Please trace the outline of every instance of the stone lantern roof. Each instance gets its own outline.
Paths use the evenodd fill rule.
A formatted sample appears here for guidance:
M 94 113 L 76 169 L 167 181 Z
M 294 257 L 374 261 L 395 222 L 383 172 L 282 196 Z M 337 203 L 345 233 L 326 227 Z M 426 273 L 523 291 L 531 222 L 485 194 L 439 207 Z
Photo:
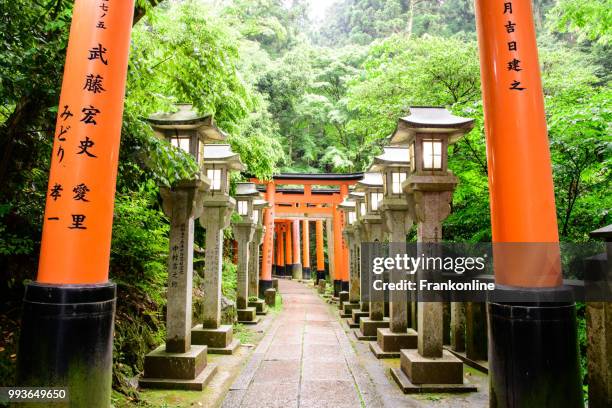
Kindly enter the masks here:
M 204 165 L 211 164 L 218 164 L 227 165 L 230 170 L 241 171 L 245 171 L 245 165 L 241 162 L 239 154 L 232 151 L 229 144 L 204 144 L 203 161 Z
M 357 182 L 356 186 L 356 190 L 360 191 L 364 191 L 371 188 L 383 188 L 383 175 L 379 172 L 373 172 L 369 171 L 371 172 L 366 172 L 361 180 Z
M 212 114 L 200 115 L 194 110 L 191 104 L 182 103 L 174 105 L 179 109 L 174 113 L 160 112 L 154 113 L 146 119 L 152 126 L 158 135 L 163 136 L 167 130 L 179 129 L 180 130 L 196 130 L 200 139 L 203 142 L 218 141 L 222 141 L 226 140 L 227 136 L 224 132 L 217 127 Z
M 405 147 L 392 146 L 388 146 L 384 148 L 383 154 L 375 157 L 372 165 L 370 170 L 375 172 L 378 171 L 383 171 L 387 167 L 407 167 L 410 165 L 409 152 L 409 148 Z
M 270 207 L 270 206 L 269 202 L 263 199 L 255 199 L 253 203 L 255 209 L 259 209 L 258 210 Z
M 241 182 L 236 184 L 236 196 L 258 196 L 261 194 L 257 191 L 255 183 L 245 182 Z
M 352 191 L 348 194 L 350 198 L 359 200 L 360 199 L 364 199 L 365 195 L 365 192 L 359 191 Z
M 443 107 L 410 107 L 410 115 L 399 119 L 396 129 L 392 135 L 390 143 L 393 145 L 399 145 L 406 144 L 417 132 L 422 133 L 448 134 L 450 137 L 449 143 L 453 143 L 466 133 L 470 131 L 474 125 L 474 119 L 460 117 L 453 114 Z
M 346 198 L 343 202 L 338 205 L 338 208 L 342 210 L 349 211 L 354 210 L 356 206 L 356 204 L 354 201 L 347 199 Z

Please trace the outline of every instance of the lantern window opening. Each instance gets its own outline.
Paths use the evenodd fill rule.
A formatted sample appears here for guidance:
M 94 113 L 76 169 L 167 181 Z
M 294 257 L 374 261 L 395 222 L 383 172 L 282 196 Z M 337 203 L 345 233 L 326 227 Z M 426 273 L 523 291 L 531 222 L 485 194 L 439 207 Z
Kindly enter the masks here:
M 354 211 L 350 211 L 348 214 L 348 222 L 349 224 L 353 224 L 356 220 L 356 213 Z
M 401 194 L 402 192 L 402 183 L 406 180 L 407 176 L 408 175 L 404 172 L 393 172 L 392 175 L 392 194 Z
M 187 153 L 190 153 L 190 137 L 186 137 L 176 136 L 171 138 L 171 145 L 173 146 L 181 149 Z
M 248 215 L 248 202 L 243 200 L 241 200 L 237 202 L 238 212 L 239 215 L 243 216 Z
M 376 192 L 372 192 L 371 194 L 370 192 L 370 203 L 371 211 L 378 211 L 379 206 L 379 202 L 382 201 L 383 197 L 383 193 Z
M 423 169 L 434 170 L 442 170 L 442 139 L 423 139 L 422 143 L 423 151 Z
M 253 210 L 253 213 L 252 218 L 255 223 L 258 223 L 259 221 L 259 210 Z
M 416 171 L 415 152 L 415 144 L 414 142 L 410 144 L 409 151 L 410 168 L 412 172 L 415 172 Z
M 363 203 L 360 203 L 360 215 L 362 216 L 366 214 L 366 206 L 365 202 L 361 202 Z
M 207 169 L 207 177 L 211 180 L 211 184 L 210 189 L 214 191 L 219 191 L 221 190 L 222 182 L 221 178 L 222 174 L 222 170 L 220 169 L 215 169 L 214 167 L 211 169 Z

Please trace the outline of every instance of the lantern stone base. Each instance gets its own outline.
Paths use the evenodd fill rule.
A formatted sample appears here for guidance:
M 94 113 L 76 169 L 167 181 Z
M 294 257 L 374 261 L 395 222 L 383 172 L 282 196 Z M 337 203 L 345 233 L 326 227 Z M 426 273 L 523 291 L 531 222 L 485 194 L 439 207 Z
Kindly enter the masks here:
M 344 318 L 352 318 L 352 311 L 356 309 L 359 309 L 360 306 L 358 302 L 353 303 L 345 302 L 343 306 L 341 317 Z
M 370 349 L 378 359 L 393 358 L 400 358 L 400 349 L 416 349 L 418 337 L 416 331 L 409 329 L 404 333 L 394 333 L 388 328 L 379 328 L 377 331 L 377 341 L 370 343 Z
M 477 390 L 477 386 L 470 384 L 466 379 L 463 384 L 413 384 L 405 373 L 399 368 L 392 368 L 390 371 L 391 375 L 404 394 L 429 393 L 457 393 L 476 392 Z
M 340 291 L 338 295 L 338 307 L 341 311 L 343 310 L 343 306 L 345 302 L 348 302 L 349 297 L 349 293 L 344 291 Z
M 400 364 L 402 372 L 407 376 L 411 383 L 417 385 L 421 384 L 454 385 L 464 385 L 463 370 L 463 362 L 446 350 L 443 350 L 442 357 L 436 358 L 422 357 L 417 350 L 412 350 L 402 349 L 400 352 Z
M 349 321 L 349 325 L 352 327 L 351 325 L 356 325 L 353 327 L 359 327 L 360 322 L 361 318 L 369 316 L 369 312 L 368 311 L 364 311 L 360 309 L 354 309 L 350 312 L 352 317 Z
M 303 267 L 302 270 L 302 279 L 305 280 L 310 280 L 311 278 L 311 271 L 310 267 Z
M 264 280 L 260 279 L 259 282 L 258 294 L 259 298 L 264 299 L 265 297 L 265 291 L 268 289 L 273 288 L 273 281 L 271 280 Z
M 238 323 L 252 325 L 256 324 L 260 321 L 260 317 L 257 316 L 255 307 L 248 307 L 244 309 L 237 309 L 237 319 Z
M 364 336 L 373 337 L 376 339 L 377 333 L 377 329 L 382 328 L 388 328 L 390 323 L 388 318 L 383 318 L 383 320 L 373 320 L 369 317 L 362 317 L 360 321 L 360 330 Z
M 254 307 L 256 310 L 256 314 L 259 315 L 266 315 L 267 313 L 267 307 L 264 300 L 262 299 L 258 299 L 256 300 L 252 300 L 248 302 L 248 306 L 250 307 Z
M 240 344 L 239 340 L 233 338 L 233 329 L 231 325 L 222 325 L 215 329 L 203 328 L 202 325 L 197 325 L 192 330 L 191 335 L 192 345 L 208 345 L 208 354 L 224 354 L 226 355 L 233 354 Z
M 265 303 L 270 307 L 274 307 L 276 304 L 276 293 L 277 293 L 276 289 L 272 288 L 265 290 Z
M 176 389 L 202 391 L 212 378 L 217 369 L 216 364 L 207 364 L 207 346 L 192 346 L 189 351 L 182 353 L 170 353 L 165 351 L 165 345 L 161 345 L 156 349 L 145 356 L 143 376 L 138 379 L 140 388 Z

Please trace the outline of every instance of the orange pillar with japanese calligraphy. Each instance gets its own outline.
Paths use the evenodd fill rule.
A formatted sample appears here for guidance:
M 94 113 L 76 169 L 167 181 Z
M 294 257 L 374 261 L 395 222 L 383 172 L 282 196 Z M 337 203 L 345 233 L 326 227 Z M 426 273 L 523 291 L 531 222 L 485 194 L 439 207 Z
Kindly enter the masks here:
M 272 274 L 274 255 L 274 246 L 275 226 L 274 219 L 275 213 L 274 208 L 276 191 L 275 190 L 275 184 L 269 181 L 266 185 L 266 189 L 265 198 L 268 202 L 269 206 L 263 210 L 263 225 L 265 229 L 264 237 L 262 245 L 262 261 L 259 284 L 259 297 L 264 299 L 265 291 L 273 287 L 272 280 Z
M 303 278 L 307 280 L 311 278 L 310 257 L 310 239 L 309 220 L 305 218 L 302 222 L 302 252 L 303 274 Z
M 114 198 L 134 4 L 134 0 L 75 0 L 54 139 L 44 220 L 37 281 L 26 288 L 19 352 L 18 382 L 30 386 L 67 386 L 71 400 L 79 401 L 84 407 L 110 406 L 115 285 L 108 281 Z
M 476 17 L 480 57 L 490 193 L 494 265 L 497 294 L 503 294 L 506 303 L 493 301 L 489 305 L 489 343 L 491 394 L 491 406 L 501 407 L 537 405 L 579 407 L 583 405 L 581 392 L 576 340 L 575 309 L 568 291 L 562 285 L 553 181 L 535 30 L 530 0 L 476 0 Z
M 315 236 L 316 250 L 317 280 L 317 284 L 320 279 L 325 279 L 324 249 L 323 224 L 323 220 L 316 220 L 315 225 Z

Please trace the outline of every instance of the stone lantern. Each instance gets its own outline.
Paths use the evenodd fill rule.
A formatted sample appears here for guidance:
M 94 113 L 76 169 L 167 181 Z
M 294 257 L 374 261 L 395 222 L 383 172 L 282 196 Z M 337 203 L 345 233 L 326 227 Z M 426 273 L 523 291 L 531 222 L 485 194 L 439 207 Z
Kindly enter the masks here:
M 358 212 L 358 217 L 362 226 L 361 240 L 362 256 L 367 260 L 383 255 L 372 252 L 378 248 L 384 239 L 380 207 L 383 197 L 383 178 L 381 172 L 365 172 L 363 179 L 356 183 L 355 190 L 364 193 L 365 206 L 361 205 Z M 359 328 L 355 333 L 358 339 L 372 341 L 376 340 L 377 329 L 383 327 L 389 327 L 389 319 L 385 317 L 384 295 L 378 291 L 373 291 L 369 283 L 367 296 L 362 296 L 361 301 L 368 300 L 369 304 L 368 316 L 360 317 Z M 362 272 L 362 284 L 370 281 L 372 273 L 369 267 Z M 365 245 L 362 243 L 370 243 Z
M 348 197 L 337 207 L 345 213 L 344 219 L 346 224 L 343 227 L 343 234 L 348 246 L 349 252 L 349 277 L 348 302 L 344 302 L 341 317 L 352 317 L 352 310 L 360 308 L 359 297 L 360 293 L 359 270 L 357 263 L 357 252 L 355 236 L 355 224 L 357 220 L 356 215 L 356 203 Z
M 384 148 L 383 154 L 374 158 L 371 170 L 380 172 L 383 176 L 384 192 L 384 197 L 379 206 L 383 221 L 383 227 L 389 238 L 389 257 L 393 258 L 406 254 L 406 236 L 412 227 L 414 210 L 412 196 L 403 192 L 403 184 L 410 174 L 409 147 L 388 146 Z M 370 348 L 377 358 L 395 358 L 400 356 L 400 349 L 416 348 L 417 340 L 417 335 L 414 330 L 408 328 L 409 322 L 408 303 L 409 297 L 407 291 L 389 291 L 390 328 L 379 328 L 377 332 L 377 342 L 370 343 Z M 398 283 L 411 277 L 398 270 L 391 270 L 389 274 L 390 282 Z
M 250 244 L 249 261 L 249 298 L 248 307 L 255 307 L 257 315 L 265 315 L 267 308 L 264 300 L 258 298 L 259 294 L 260 260 L 260 246 L 263 242 L 266 227 L 263 224 L 263 211 L 271 205 L 265 200 L 260 198 L 256 198 L 253 203 L 253 220 L 256 225 L 253 239 Z
M 201 215 L 204 192 L 210 187 L 210 180 L 198 174 L 193 180 L 180 180 L 170 187 L 162 186 L 160 192 L 163 200 L 162 208 L 170 220 L 170 245 L 168 271 L 167 307 L 166 328 L 166 343 L 145 356 L 144 373 L 139 381 L 140 387 L 165 388 L 202 389 L 217 368 L 214 364 L 207 364 L 207 345 L 191 345 L 194 220 Z M 200 161 L 201 146 L 210 141 L 222 140 L 225 136 L 215 125 L 211 115 L 199 116 L 189 104 L 179 104 L 175 113 L 155 113 L 148 120 L 157 136 L 163 138 L 175 147 L 180 148 L 193 156 L 196 161 Z
M 410 150 L 411 173 L 403 184 L 403 191 L 414 198 L 414 216 L 417 223 L 417 237 L 419 245 L 419 253 L 425 253 L 430 256 L 436 256 L 438 251 L 434 244 L 442 241 L 442 222 L 449 214 L 453 191 L 459 180 L 448 169 L 448 147 L 459 139 L 473 128 L 473 119 L 458 117 L 441 107 L 412 107 L 410 111 L 410 115 L 400 119 L 396 130 L 391 139 L 392 145 L 407 144 Z M 447 388 L 468 391 L 476 388 L 464 383 L 462 362 L 449 352 L 443 349 L 443 302 L 419 302 L 417 322 L 418 328 L 418 350 L 404 349 L 400 350 L 401 369 L 392 369 L 392 375 L 404 390 L 418 388 L 423 384 L 445 384 Z M 425 278 L 429 271 L 418 271 L 417 276 Z
M 233 330 L 231 324 L 221 326 L 221 285 L 223 246 L 223 229 L 229 226 L 231 215 L 236 205 L 235 200 L 229 196 L 229 177 L 231 171 L 241 171 L 245 169 L 238 154 L 232 151 L 230 146 L 226 144 L 203 144 L 202 149 L 202 167 L 204 175 L 210 180 L 210 189 L 204 194 L 203 205 L 203 212 L 199 222 L 206 231 L 205 266 L 202 288 L 204 295 L 203 299 L 202 324 L 195 326 L 192 330 L 192 344 L 207 345 L 209 353 L 222 354 L 232 354 L 240 342 L 233 339 Z
M 256 188 L 256 184 L 248 182 L 249 183 L 237 183 L 235 196 L 237 213 L 240 217 L 240 221 L 232 221 L 232 228 L 238 244 L 237 293 L 236 301 L 238 322 L 245 324 L 256 324 L 258 320 L 255 307 L 248 307 L 249 265 L 249 251 L 251 242 L 257 225 L 254 219 L 254 202 L 260 195 Z

